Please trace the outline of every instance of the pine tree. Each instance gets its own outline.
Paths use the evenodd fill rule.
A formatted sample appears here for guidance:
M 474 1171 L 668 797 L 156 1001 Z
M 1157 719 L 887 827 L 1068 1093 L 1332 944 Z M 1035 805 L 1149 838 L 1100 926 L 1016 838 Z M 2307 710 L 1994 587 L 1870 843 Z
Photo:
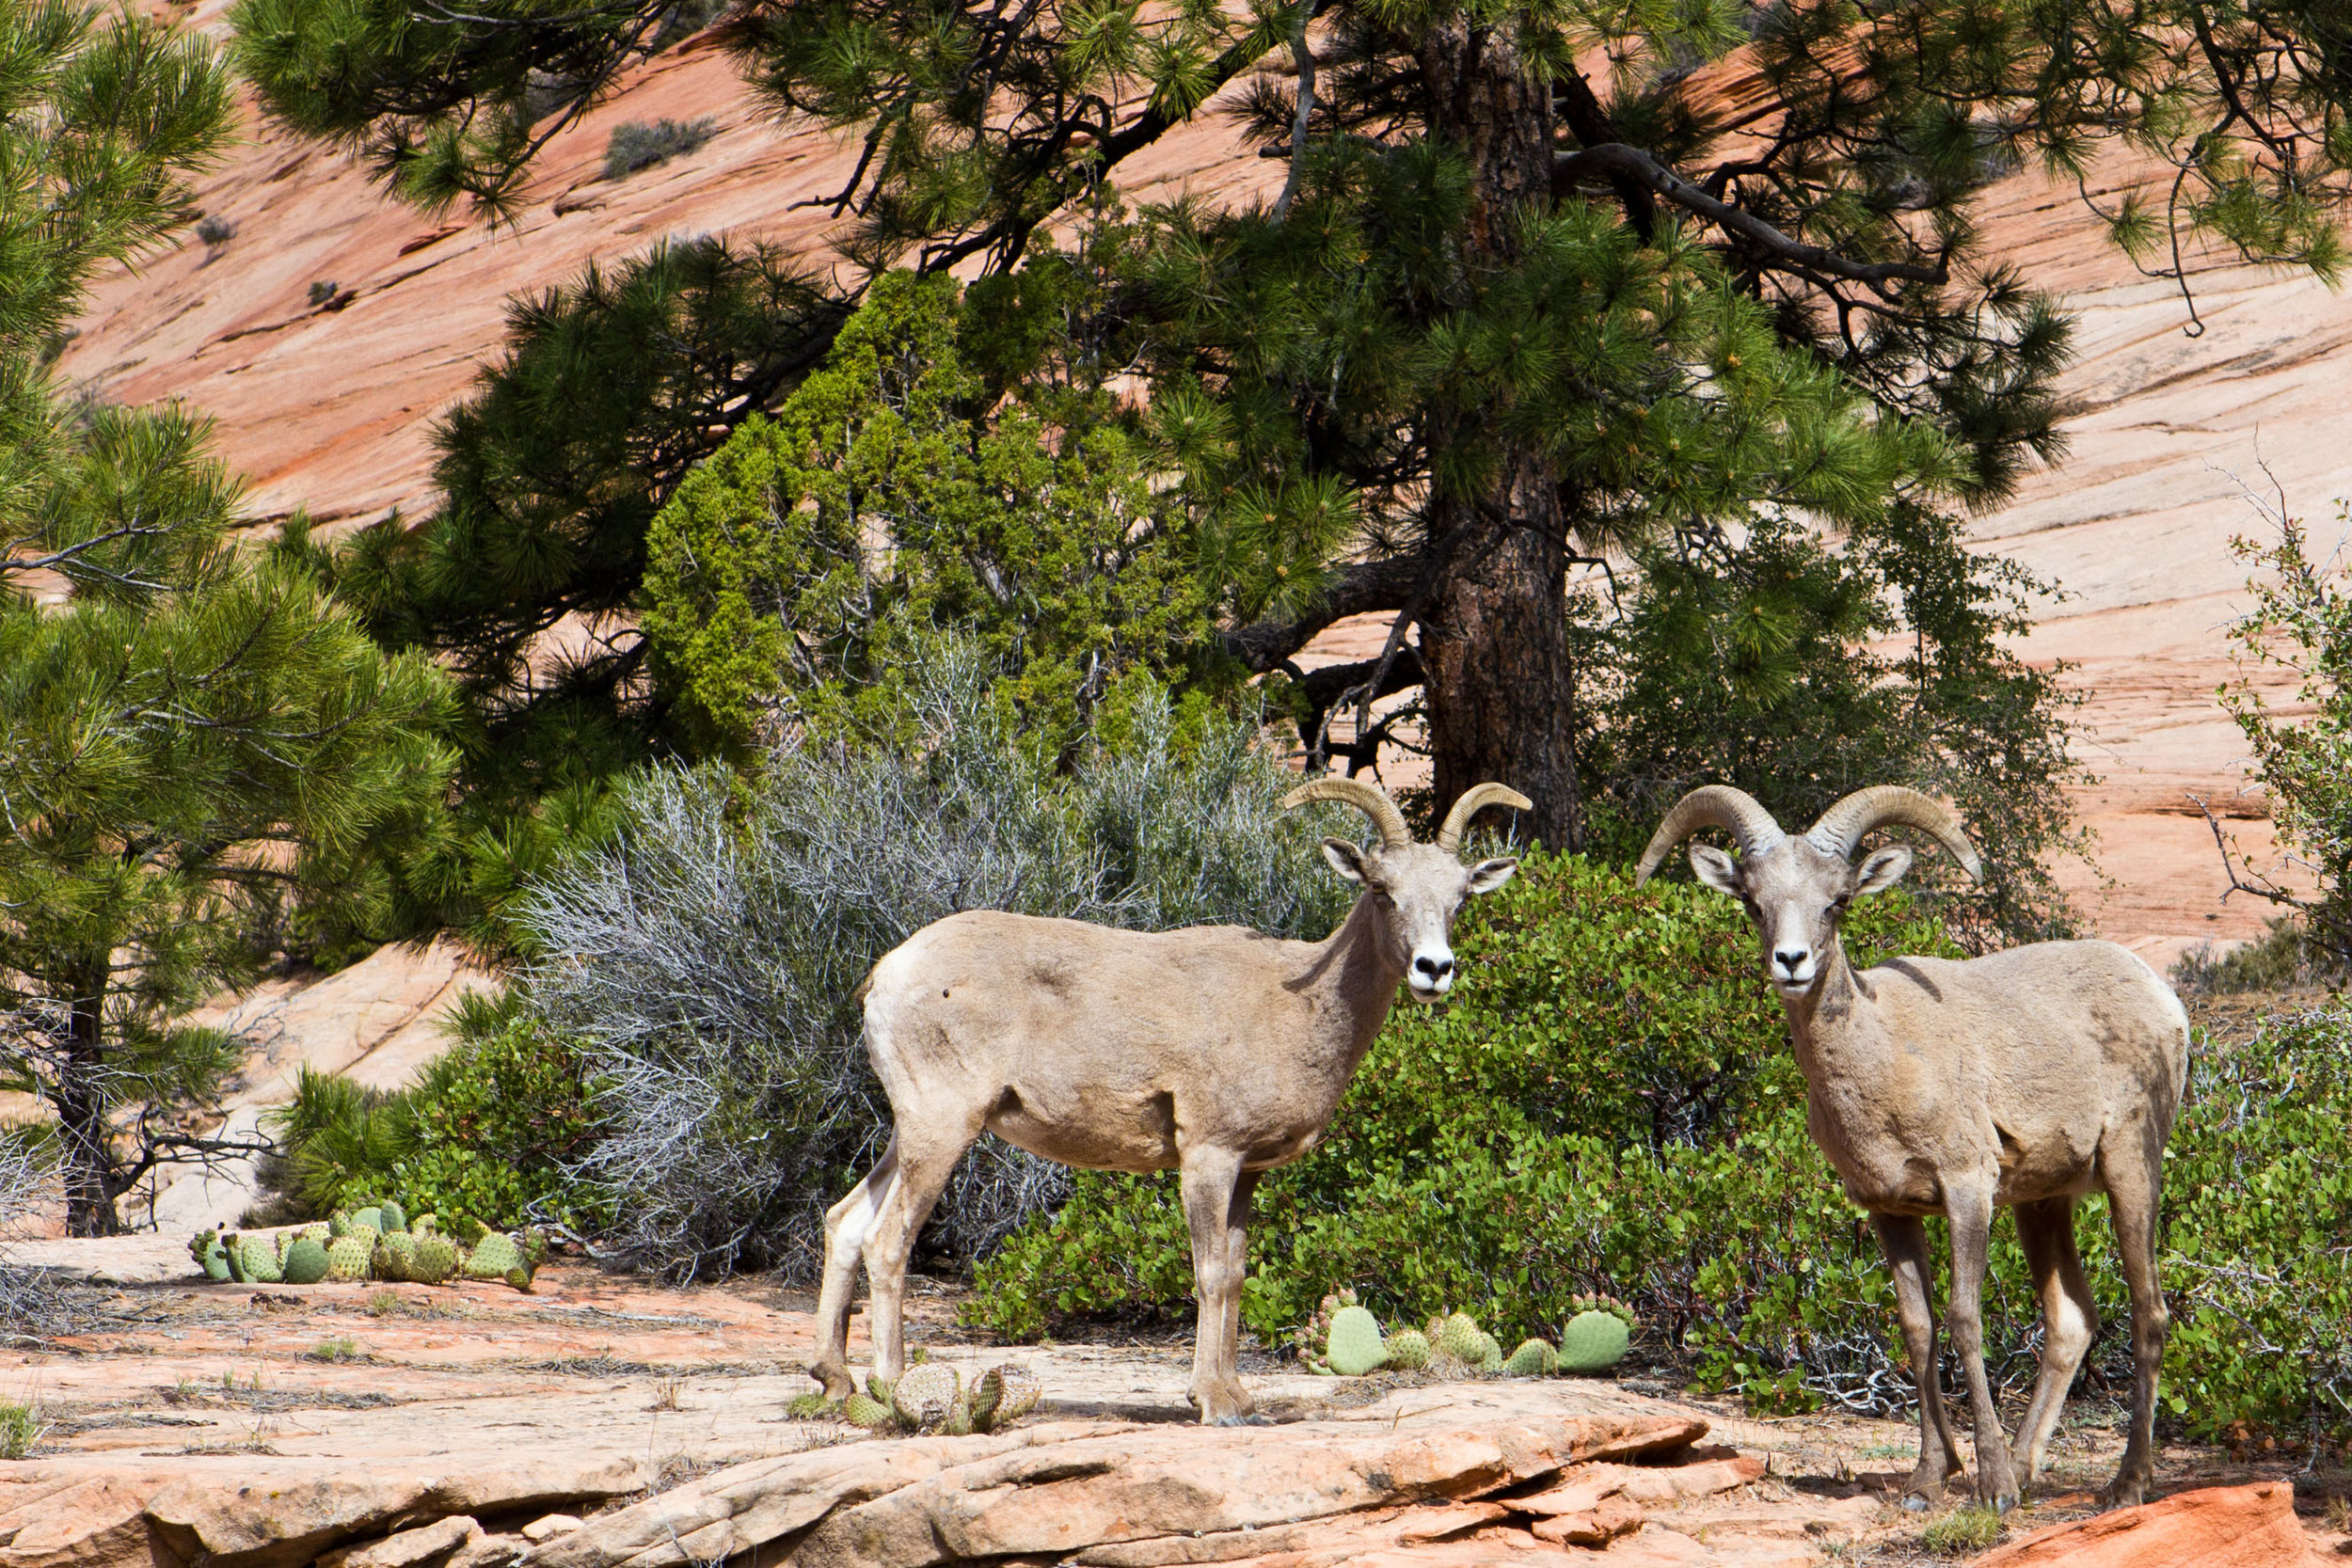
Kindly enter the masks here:
M 272 956 L 346 942 L 388 914 L 388 877 L 376 852 L 384 838 L 432 832 L 450 764 L 434 732 L 449 717 L 445 683 L 421 657 L 388 658 L 325 594 L 299 523 L 265 552 L 241 548 L 230 537 L 239 487 L 204 451 L 205 424 L 181 410 L 69 409 L 45 372 L 95 267 L 133 257 L 189 218 L 184 176 L 219 148 L 230 128 L 226 74 L 202 42 L 133 17 L 56 2 L 0 13 L 0 450 L 10 453 L 0 497 L 0 1082 L 46 1101 L 73 1235 L 116 1229 L 115 1201 L 159 1163 L 218 1151 L 197 1122 L 244 1053 L 234 1038 L 181 1022 L 198 1000 L 248 982 Z
M 2351 146 L 2333 12 L 2300 2 L 1983 0 L 1929 7 L 1829 0 L 1623 8 L 1544 0 L 1263 0 L 1244 17 L 1211 0 L 1052 0 L 1013 8 L 969 0 L 759 0 L 726 24 L 727 41 L 762 99 L 860 137 L 855 172 L 833 197 L 843 251 L 869 276 L 893 265 L 1009 277 L 1047 249 L 1047 221 L 1084 207 L 1135 156 L 1259 66 L 1242 115 L 1247 137 L 1289 166 L 1281 197 L 1253 214 L 1150 214 L 1144 269 L 1118 313 L 1154 362 L 1153 405 L 1187 395 L 1231 427 L 1227 450 L 1187 473 L 1256 556 L 1235 568 L 1225 646 L 1250 670 L 1271 671 L 1343 614 L 1391 611 L 1399 628 L 1380 660 L 1302 683 L 1311 708 L 1422 682 L 1439 803 L 1477 778 L 1505 779 L 1540 802 L 1532 828 L 1554 845 L 1581 844 L 1580 670 L 1563 579 L 1573 557 L 1659 544 L 1672 551 L 1790 505 L 1867 534 L 1931 509 L 1999 498 L 2026 460 L 2057 452 L 2051 379 L 2066 354 L 2063 318 L 1979 245 L 1973 216 L 1984 188 L 2026 160 L 2077 177 L 2111 146 L 2169 165 L 2162 206 L 2133 197 L 2101 210 L 2124 251 L 2185 287 L 2180 244 L 2204 237 L 2333 277 Z M 389 0 L 239 0 L 238 51 L 271 114 L 361 151 L 409 198 L 508 211 L 535 151 L 660 38 L 675 10 L 661 0 L 555 14 L 517 0 L 432 17 Z M 1783 387 L 1761 428 L 1708 405 L 1726 372 Z M 1292 509 L 1338 484 L 1362 526 L 1324 531 Z M 834 309 L 798 324 L 819 343 L 846 318 Z M 1695 323 L 1678 338 L 1651 327 L 1659 306 Z M 1289 586 L 1269 597 L 1247 591 L 1278 565 Z M 1687 304 L 1720 292 L 1753 310 Z

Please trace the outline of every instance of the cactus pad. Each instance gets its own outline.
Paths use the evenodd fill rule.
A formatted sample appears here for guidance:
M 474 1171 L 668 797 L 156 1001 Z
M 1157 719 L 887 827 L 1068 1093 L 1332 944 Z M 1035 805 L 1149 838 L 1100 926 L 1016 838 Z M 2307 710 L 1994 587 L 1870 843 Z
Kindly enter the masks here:
M 1420 1330 L 1406 1328 L 1386 1338 L 1383 1347 L 1388 1365 L 1394 1369 L 1413 1370 L 1425 1369 L 1429 1365 L 1432 1346 L 1427 1337 Z
M 364 1228 L 380 1233 L 386 1228 L 380 1209 L 369 1206 L 354 1212 L 348 1217 L 352 1228 Z
M 237 1236 L 229 1244 L 234 1257 L 238 1276 L 246 1282 L 269 1284 L 281 1282 L 283 1277 L 274 1243 L 268 1238 L 258 1236 Z
M 1549 1343 L 1538 1338 L 1526 1340 L 1505 1360 L 1502 1370 L 1506 1375 L 1514 1377 L 1533 1377 L 1548 1375 L 1556 1370 L 1558 1361 L 1557 1354 Z
M 842 1406 L 842 1417 L 850 1423 L 866 1430 L 876 1431 L 891 1428 L 897 1424 L 897 1417 L 892 1409 L 865 1394 L 852 1392 Z
M 1340 1307 L 1332 1317 L 1324 1357 L 1335 1373 L 1350 1376 L 1364 1375 L 1386 1365 L 1387 1354 L 1376 1320 L 1365 1307 L 1351 1305 Z
M 373 1255 L 372 1266 L 375 1278 L 397 1282 L 411 1280 L 415 1243 L 405 1230 L 388 1230 L 379 1238 Z
M 918 1428 L 939 1425 L 948 1418 L 958 1399 L 961 1380 L 953 1368 L 941 1363 L 928 1363 L 909 1369 L 891 1388 L 891 1402 L 904 1423 Z
M 327 1250 L 318 1240 L 305 1234 L 292 1241 L 286 1249 L 280 1264 L 285 1282 L 299 1285 L 317 1283 L 328 1275 L 330 1265 Z
M 1434 1325 L 1429 1335 L 1433 1348 L 1466 1363 L 1476 1364 L 1481 1358 L 1484 1344 L 1487 1337 L 1473 1319 L 1466 1313 L 1456 1312 Z
M 387 1232 L 408 1230 L 408 1223 L 404 1209 L 395 1201 L 388 1199 L 378 1206 L 383 1228 Z
M 1594 1310 L 1581 1313 L 1565 1327 L 1559 1352 L 1559 1368 L 1567 1371 L 1585 1372 L 1604 1370 L 1615 1365 L 1627 1353 L 1630 1336 L 1622 1318 L 1612 1312 Z
M 458 1250 L 454 1243 L 445 1237 L 428 1231 L 421 1234 L 414 1233 L 410 1258 L 410 1276 L 416 1283 L 437 1284 L 448 1280 L 457 1269 Z
M 991 1369 L 975 1382 L 970 1396 L 973 1428 L 983 1432 L 1000 1430 L 1034 1410 L 1041 1396 L 1041 1385 L 1033 1373 L 1021 1366 L 1008 1364 Z
M 463 1270 L 468 1277 L 481 1279 L 502 1279 L 509 1271 L 523 1266 L 522 1251 L 510 1237 L 502 1233 L 489 1232 L 483 1235 L 467 1256 Z
M 334 1239 L 326 1248 L 328 1265 L 326 1277 L 332 1280 L 360 1280 L 368 1277 L 374 1245 L 373 1233 L 362 1230 L 354 1230 Z

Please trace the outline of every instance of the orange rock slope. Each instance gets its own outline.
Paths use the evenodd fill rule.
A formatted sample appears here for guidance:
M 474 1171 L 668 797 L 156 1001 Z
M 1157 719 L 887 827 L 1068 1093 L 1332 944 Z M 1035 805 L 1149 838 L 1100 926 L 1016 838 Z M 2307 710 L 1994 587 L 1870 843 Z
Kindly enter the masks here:
M 218 247 L 194 242 L 101 286 L 61 371 L 120 402 L 184 397 L 216 418 L 224 454 L 251 478 L 250 511 L 262 523 L 302 507 L 330 526 L 432 505 L 430 424 L 500 348 L 505 300 L 676 235 L 722 231 L 773 243 L 813 267 L 825 264 L 828 210 L 811 203 L 845 179 L 852 150 L 820 131 L 765 120 L 719 51 L 695 40 L 634 71 L 612 99 L 553 143 L 517 227 L 495 235 L 467 217 L 436 222 L 389 201 L 347 155 L 297 142 L 249 119 L 249 138 L 200 189 L 199 204 L 237 230 Z M 1986 247 L 2063 292 L 2081 318 L 2068 464 L 2030 477 L 2015 501 L 1976 520 L 1976 539 L 2062 584 L 2066 596 L 2040 606 L 2026 656 L 2072 662 L 2070 681 L 2089 694 L 2082 757 L 2103 781 L 2079 792 L 2110 886 L 2083 865 L 2065 873 L 2104 930 L 2162 963 L 2201 941 L 2255 935 L 2266 911 L 2241 896 L 2224 905 L 2221 863 L 2192 794 L 2227 805 L 2249 849 L 2270 852 L 2263 804 L 2243 793 L 2243 744 L 2212 697 L 2229 669 L 2225 626 L 2246 575 L 2227 555 L 2231 533 L 2264 527 L 2248 497 L 2280 494 L 2333 543 L 2335 504 L 2352 480 L 2352 442 L 2330 435 L 2348 420 L 2330 388 L 2352 340 L 2352 304 L 2309 278 L 2214 261 L 2194 277 L 2202 332 L 2195 337 L 2178 288 L 2142 278 L 2109 246 L 2074 192 L 2022 174 L 1992 194 Z M 1280 170 L 1242 145 L 1233 122 L 1212 112 L 1120 169 L 1131 198 L 1246 199 L 1269 192 Z M 697 151 L 616 182 L 601 178 L 603 148 L 618 123 L 709 117 L 718 134 Z M 190 15 L 217 29 L 226 0 L 201 0 Z M 1332 654 L 1377 632 L 1342 627 Z

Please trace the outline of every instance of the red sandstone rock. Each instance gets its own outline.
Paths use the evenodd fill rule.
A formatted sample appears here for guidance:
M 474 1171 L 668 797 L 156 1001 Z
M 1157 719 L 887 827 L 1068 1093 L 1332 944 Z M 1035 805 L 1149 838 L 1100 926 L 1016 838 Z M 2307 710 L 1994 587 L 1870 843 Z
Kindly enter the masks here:
M 2236 1487 L 2202 1489 L 2175 1495 L 2152 1503 L 2041 1530 L 1976 1560 L 1972 1568 L 2304 1568 L 2316 1560 L 2294 1514 L 2292 1486 L 2282 1481 Z

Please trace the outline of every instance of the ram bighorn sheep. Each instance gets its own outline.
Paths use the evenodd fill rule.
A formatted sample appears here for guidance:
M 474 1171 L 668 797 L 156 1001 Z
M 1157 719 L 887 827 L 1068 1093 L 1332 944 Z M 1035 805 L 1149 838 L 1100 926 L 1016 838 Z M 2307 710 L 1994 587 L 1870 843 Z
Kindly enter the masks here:
M 1419 845 L 1388 795 L 1363 781 L 1325 777 L 1291 791 L 1286 807 L 1327 799 L 1359 807 L 1379 830 L 1376 847 L 1326 838 L 1329 865 L 1363 890 L 1341 927 L 1322 942 L 1283 940 L 1230 925 L 1148 933 L 993 911 L 961 912 L 929 925 L 881 959 L 865 982 L 864 1041 L 893 1109 L 894 1132 L 882 1159 L 828 1215 L 816 1357 L 809 1369 L 832 1400 L 850 1393 L 846 1338 L 858 1263 L 867 1272 L 875 1377 L 893 1381 L 903 1371 L 902 1288 L 912 1243 L 961 1157 L 984 1129 L 1034 1154 L 1077 1167 L 1141 1172 L 1177 1169 L 1191 1242 L 1199 1316 L 1190 1399 L 1204 1424 L 1234 1424 L 1251 1414 L 1235 1362 L 1249 1202 L 1260 1175 L 1314 1148 L 1404 983 L 1417 1002 L 1441 1001 L 1455 979 L 1450 925 L 1468 897 L 1502 887 L 1518 864 L 1509 857 L 1463 865 L 1455 851 L 1471 816 L 1491 804 L 1528 809 L 1528 800 L 1497 784 L 1477 784 L 1456 801 L 1432 845 Z
M 1918 1465 L 1903 1491 L 1906 1507 L 1926 1508 L 1962 1468 L 1940 1391 L 1925 1215 L 1947 1216 L 1952 1248 L 1948 1332 L 1967 1378 L 1979 1499 L 2006 1512 L 2033 1482 L 2098 1319 L 2074 1239 L 2073 1208 L 2086 1192 L 2105 1190 L 2130 1295 L 2135 1370 L 2132 1426 L 2120 1471 L 2102 1497 L 2111 1506 L 2139 1503 L 2153 1477 L 2152 1424 L 2169 1318 L 2155 1266 L 2163 1152 L 2185 1084 L 2188 1023 L 2178 999 L 2144 960 L 2103 941 L 2039 942 L 1963 961 L 1908 956 L 1856 973 L 1840 946 L 1839 922 L 1851 898 L 1887 889 L 1910 868 L 1910 850 L 1887 847 L 1851 866 L 1852 850 L 1875 828 L 1904 824 L 1933 835 L 1979 879 L 1981 863 L 1954 816 L 1925 795 L 1899 786 L 1866 788 L 1836 801 L 1803 836 L 1789 837 L 1750 795 L 1720 784 L 1687 794 L 1664 819 L 1639 863 L 1645 882 L 1675 846 L 1706 826 L 1728 830 L 1741 855 L 1694 844 L 1689 857 L 1700 880 L 1742 901 L 1760 936 L 1765 973 L 1784 1004 L 1798 1063 L 1808 1085 L 1808 1127 L 1853 1201 L 1868 1212 L 1888 1262 L 1922 1415 Z M 2038 1383 L 2019 1424 L 2014 1463 L 1982 1363 L 1979 1301 L 1994 1207 L 2012 1206 L 2046 1328 Z

